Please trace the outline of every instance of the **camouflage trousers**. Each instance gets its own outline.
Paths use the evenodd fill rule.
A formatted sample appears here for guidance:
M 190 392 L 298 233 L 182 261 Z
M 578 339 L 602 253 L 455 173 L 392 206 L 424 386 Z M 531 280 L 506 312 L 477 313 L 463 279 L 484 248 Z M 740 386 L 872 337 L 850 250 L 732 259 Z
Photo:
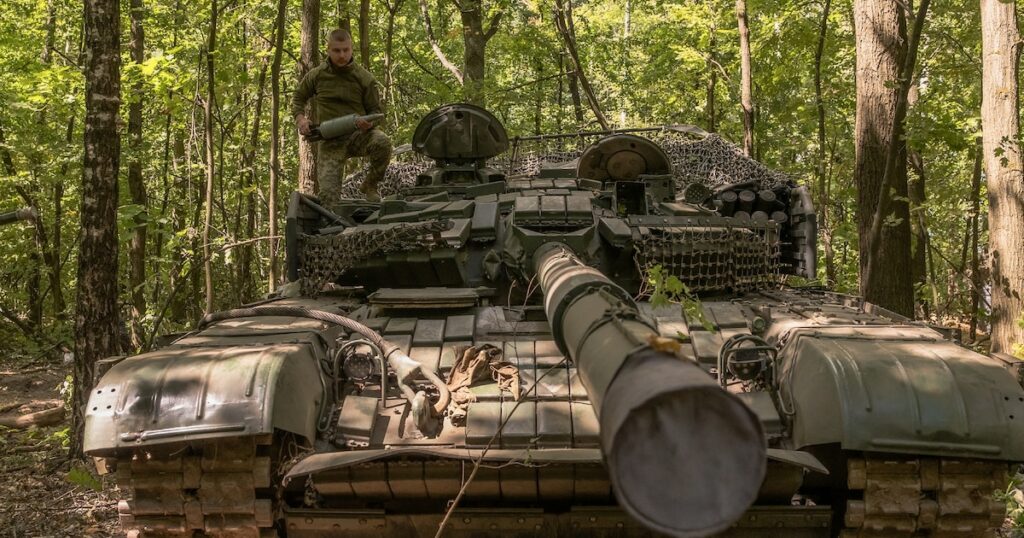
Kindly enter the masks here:
M 370 164 L 364 184 L 368 186 L 377 186 L 382 180 L 391 157 L 392 145 L 388 136 L 378 129 L 372 129 L 366 132 L 360 131 L 352 135 L 332 140 L 325 140 L 320 142 L 318 158 L 318 176 L 320 199 L 325 203 L 334 203 L 342 197 L 343 179 L 342 175 L 346 160 L 350 157 L 368 157 Z

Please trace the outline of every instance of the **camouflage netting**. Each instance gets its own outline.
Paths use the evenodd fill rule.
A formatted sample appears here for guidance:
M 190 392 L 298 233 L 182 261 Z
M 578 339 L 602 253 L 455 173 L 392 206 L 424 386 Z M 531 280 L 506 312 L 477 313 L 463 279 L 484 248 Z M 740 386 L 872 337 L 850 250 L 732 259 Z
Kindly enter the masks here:
M 440 233 L 453 227 L 451 220 L 436 220 L 427 222 L 407 223 L 364 229 L 355 228 L 347 233 L 343 232 L 329 235 L 302 235 L 301 254 L 303 261 L 303 275 L 300 279 L 302 295 L 316 297 L 326 283 L 336 281 L 342 274 L 370 257 L 396 252 L 431 248 L 442 241 Z
M 706 134 L 691 128 L 662 128 L 654 129 L 618 131 L 636 134 L 651 139 L 665 151 L 672 163 L 677 192 L 683 193 L 693 185 L 702 185 L 709 191 L 722 184 L 752 183 L 761 188 L 772 188 L 790 181 L 785 174 L 769 169 L 760 163 L 743 155 L 739 148 L 716 134 Z M 589 134 L 512 139 L 510 149 L 488 163 L 509 176 L 538 176 L 542 165 L 568 162 L 580 156 L 586 148 L 608 133 L 587 133 Z M 433 161 L 409 151 L 395 156 L 380 187 L 381 194 L 386 196 L 406 187 L 414 185 L 417 174 L 433 165 Z M 360 197 L 357 188 L 366 173 L 365 167 L 347 178 L 343 190 L 345 197 Z

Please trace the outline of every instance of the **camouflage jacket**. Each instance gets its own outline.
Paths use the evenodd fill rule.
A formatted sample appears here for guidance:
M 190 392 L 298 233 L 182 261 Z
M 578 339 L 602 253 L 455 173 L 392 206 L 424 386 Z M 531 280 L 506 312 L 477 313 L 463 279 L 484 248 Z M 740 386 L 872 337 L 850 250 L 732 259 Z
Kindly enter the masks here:
M 345 66 L 339 68 L 328 59 L 308 72 L 301 80 L 293 95 L 291 111 L 293 118 L 303 112 L 306 104 L 310 99 L 314 100 L 318 121 L 322 122 L 337 117 L 355 113 L 362 115 L 382 112 L 376 81 L 372 74 L 353 60 Z

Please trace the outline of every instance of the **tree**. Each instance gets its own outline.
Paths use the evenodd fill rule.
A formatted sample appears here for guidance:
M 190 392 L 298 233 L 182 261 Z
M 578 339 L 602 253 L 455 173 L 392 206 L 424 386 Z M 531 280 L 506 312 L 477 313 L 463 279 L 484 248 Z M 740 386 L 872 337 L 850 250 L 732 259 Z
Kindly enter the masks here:
M 78 257 L 77 304 L 75 327 L 75 343 L 72 457 L 83 458 L 82 436 L 84 429 L 84 413 L 92 385 L 95 361 L 118 353 L 117 262 L 118 242 L 116 221 L 118 201 L 118 176 L 120 160 L 120 139 L 117 132 L 117 122 L 120 106 L 120 3 L 116 0 L 86 0 L 84 11 L 85 57 L 85 103 L 86 107 L 81 207 L 81 231 Z
M 916 53 L 916 43 L 908 44 L 905 13 L 897 3 L 890 0 L 855 0 L 854 7 L 856 34 L 857 65 L 856 160 L 854 178 L 858 191 L 858 232 L 861 244 L 861 293 L 866 300 L 907 316 L 913 316 L 914 308 L 910 253 L 910 231 L 907 183 L 906 149 L 902 137 L 909 85 Z M 915 33 L 918 37 L 929 0 L 921 2 L 921 18 L 915 26 Z
M 143 141 L 143 84 L 140 77 L 132 84 L 132 96 L 129 106 L 128 131 L 131 156 L 128 165 L 127 181 L 132 202 L 137 206 L 131 240 L 129 244 L 129 285 L 132 301 L 132 345 L 137 348 L 143 344 L 143 331 L 140 319 L 146 315 L 147 303 L 145 286 L 146 280 L 146 251 L 148 220 L 147 208 L 148 204 L 147 194 L 140 158 Z M 145 37 L 143 23 L 143 9 L 142 0 L 130 0 L 131 58 L 136 65 L 141 65 L 145 60 Z
M 1024 190 L 1022 148 L 1019 118 L 1020 110 L 1018 76 L 1021 43 L 1015 0 L 981 0 L 983 98 L 981 110 L 984 156 L 989 206 L 989 245 L 992 286 L 992 352 L 1010 352 L 1014 345 L 1024 344 L 1024 329 L 1016 323 L 1024 311 L 1024 234 Z
M 206 167 L 206 187 L 204 199 L 204 220 L 202 241 L 205 287 L 205 302 L 204 313 L 209 315 L 213 310 L 214 296 L 212 254 L 210 233 L 212 225 L 213 215 L 215 173 L 213 112 L 215 107 L 216 95 L 215 57 L 217 42 L 218 0 L 211 0 L 210 16 L 208 38 L 205 52 L 207 75 L 207 90 L 204 102 L 204 124 Z
M 610 124 L 602 110 L 588 78 L 585 74 L 577 47 L 574 22 L 572 15 L 572 0 L 555 0 L 555 11 L 554 18 L 557 30 L 572 61 L 576 79 L 581 85 L 590 107 L 602 129 L 610 129 Z
M 736 12 L 740 42 L 741 74 L 741 105 L 743 112 L 743 120 L 744 130 L 743 145 L 744 153 L 748 156 L 754 156 L 754 113 L 752 95 L 751 54 L 746 4 L 746 0 L 736 0 Z
M 299 79 L 319 63 L 318 47 L 320 43 L 320 14 L 321 4 L 320 0 L 303 0 L 302 6 L 300 46 Z M 317 144 L 308 141 L 303 137 L 299 137 L 299 190 L 308 194 L 315 194 L 317 190 L 316 166 L 317 152 Z M 307 104 L 306 115 L 312 122 L 316 122 L 315 109 L 311 104 Z
M 826 41 L 828 26 L 828 20 L 831 10 L 831 0 L 824 0 L 819 26 L 814 59 L 815 106 L 817 117 L 817 158 L 816 169 L 818 198 L 816 207 L 823 246 L 823 255 L 825 263 L 825 279 L 826 285 L 833 285 L 836 281 L 836 271 L 829 218 L 829 190 L 827 168 L 826 123 L 826 112 L 824 102 L 822 86 L 822 62 Z
M 280 156 L 280 97 L 281 91 L 280 76 L 282 56 L 284 46 L 285 18 L 287 7 L 287 0 L 279 0 L 277 8 L 274 37 L 275 42 L 273 62 L 271 69 L 272 88 L 271 92 L 271 131 L 269 191 L 268 195 L 269 251 L 268 290 L 272 292 L 276 289 L 278 276 L 277 257 L 277 192 L 280 180 L 281 165 Z
M 485 31 L 483 27 L 483 8 L 481 0 L 462 0 L 455 3 L 459 9 L 463 26 L 464 56 L 464 64 L 463 71 L 465 78 L 463 82 L 465 95 L 468 102 L 484 105 L 485 101 L 484 91 L 486 48 L 488 41 L 492 38 L 499 28 L 503 12 L 499 11 L 492 17 Z

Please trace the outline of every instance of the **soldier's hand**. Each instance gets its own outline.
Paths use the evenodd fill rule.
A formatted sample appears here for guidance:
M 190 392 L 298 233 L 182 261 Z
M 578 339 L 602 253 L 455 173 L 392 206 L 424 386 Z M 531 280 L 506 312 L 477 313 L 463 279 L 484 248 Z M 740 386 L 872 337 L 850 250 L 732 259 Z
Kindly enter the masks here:
M 372 128 L 373 124 L 365 120 L 359 119 L 356 121 L 356 125 L 361 131 L 365 132 Z
M 300 116 L 297 121 L 298 131 L 303 135 L 307 135 L 307 136 L 311 133 L 309 120 L 304 116 Z

